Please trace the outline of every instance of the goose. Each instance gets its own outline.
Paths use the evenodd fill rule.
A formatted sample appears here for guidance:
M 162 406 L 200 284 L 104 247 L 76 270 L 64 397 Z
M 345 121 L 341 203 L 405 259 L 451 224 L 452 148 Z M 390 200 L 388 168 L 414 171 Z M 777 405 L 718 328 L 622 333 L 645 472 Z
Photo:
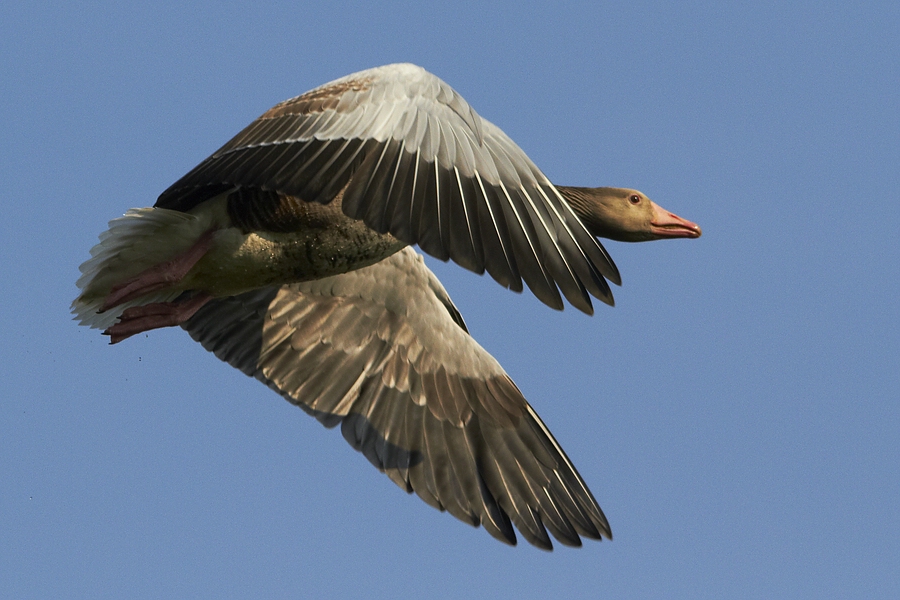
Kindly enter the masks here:
M 160 195 L 154 207 L 133 209 L 112 222 L 83 265 L 72 310 L 78 323 L 103 330 L 113 344 L 154 328 L 179 326 L 220 359 L 265 384 L 330 428 L 339 426 L 345 439 L 402 489 L 513 546 L 517 531 L 537 548 L 552 549 L 551 535 L 563 545 L 581 546 L 581 538 L 612 539 L 611 528 L 598 503 L 564 451 L 499 363 L 470 336 L 465 322 L 442 285 L 411 246 L 480 274 L 486 272 L 503 287 L 520 292 L 527 286 L 539 300 L 557 310 L 567 303 L 591 315 L 592 297 L 612 306 L 609 283 L 621 284 L 619 272 L 597 237 L 631 241 L 700 237 L 700 227 L 659 207 L 638 190 L 555 186 L 508 136 L 473 110 L 447 83 L 417 65 L 394 64 L 354 73 L 274 106 Z

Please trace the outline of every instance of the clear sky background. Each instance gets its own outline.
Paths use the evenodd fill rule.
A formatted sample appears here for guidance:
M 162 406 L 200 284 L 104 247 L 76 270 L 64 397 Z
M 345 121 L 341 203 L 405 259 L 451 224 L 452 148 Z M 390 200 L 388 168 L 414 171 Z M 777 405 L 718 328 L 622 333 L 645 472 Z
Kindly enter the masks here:
M 0 596 L 12 598 L 431 598 L 889 598 L 900 590 L 900 240 L 900 5 L 896 2 L 555 2 L 540 6 L 511 2 L 416 2 L 220 2 L 188 7 L 181 3 L 6 2 L 0 10 L 0 167 L 2 312 L 0 432 Z M 431 261 L 479 341 L 503 364 L 571 457 L 609 517 L 616 540 L 545 553 L 524 543 L 512 549 L 403 493 L 332 431 L 206 352 L 181 330 L 155 331 L 110 348 L 97 332 L 77 327 L 68 314 L 80 265 L 108 221 L 134 206 L 151 206 L 159 193 L 270 106 L 346 73 L 399 60 L 418 63 L 448 81 L 481 115 L 505 129 L 555 183 L 635 187 L 705 230 L 702 239 L 607 246 L 624 276 L 614 309 L 600 305 L 592 318 L 570 308 L 560 314 L 460 268 Z

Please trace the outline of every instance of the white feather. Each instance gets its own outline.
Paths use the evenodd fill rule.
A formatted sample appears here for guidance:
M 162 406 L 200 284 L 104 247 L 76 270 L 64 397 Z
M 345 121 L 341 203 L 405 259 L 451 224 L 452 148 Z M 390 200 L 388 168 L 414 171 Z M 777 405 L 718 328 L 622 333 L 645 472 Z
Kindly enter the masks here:
M 99 236 L 100 242 L 91 249 L 91 258 L 80 266 L 81 276 L 76 283 L 81 292 L 71 305 L 72 312 L 79 323 L 94 328 L 105 329 L 111 326 L 127 307 L 172 300 L 181 292 L 177 291 L 160 292 L 143 296 L 104 312 L 99 312 L 104 299 L 114 285 L 121 283 L 149 268 L 165 261 L 188 249 L 210 226 L 209 218 L 188 213 L 158 208 L 135 208 L 127 211 L 125 215 L 109 222 L 109 229 Z

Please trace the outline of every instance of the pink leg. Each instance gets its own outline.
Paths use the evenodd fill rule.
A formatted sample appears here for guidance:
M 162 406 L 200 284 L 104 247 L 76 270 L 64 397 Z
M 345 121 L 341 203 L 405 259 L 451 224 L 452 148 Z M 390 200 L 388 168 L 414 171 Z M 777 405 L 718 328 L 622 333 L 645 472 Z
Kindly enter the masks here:
M 113 286 L 101 308 L 101 312 L 148 293 L 166 289 L 180 281 L 207 252 L 211 248 L 214 230 L 209 230 L 202 235 L 188 250 L 169 261 L 154 266 L 142 272 L 136 276 L 120 284 Z
M 188 320 L 203 306 L 214 297 L 204 293 L 199 293 L 187 299 L 180 301 L 156 303 L 128 308 L 123 313 L 117 323 L 105 330 L 102 334 L 110 336 L 110 344 L 115 344 L 136 334 L 158 328 L 176 326 Z

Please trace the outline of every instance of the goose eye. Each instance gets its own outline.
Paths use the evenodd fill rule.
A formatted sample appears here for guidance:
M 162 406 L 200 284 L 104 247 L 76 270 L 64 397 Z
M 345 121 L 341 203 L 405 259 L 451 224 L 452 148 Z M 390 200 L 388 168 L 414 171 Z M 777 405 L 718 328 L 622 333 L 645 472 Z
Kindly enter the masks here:
M 629 201 L 633 204 L 637 204 L 640 203 L 641 199 L 639 195 L 634 194 L 629 197 Z

